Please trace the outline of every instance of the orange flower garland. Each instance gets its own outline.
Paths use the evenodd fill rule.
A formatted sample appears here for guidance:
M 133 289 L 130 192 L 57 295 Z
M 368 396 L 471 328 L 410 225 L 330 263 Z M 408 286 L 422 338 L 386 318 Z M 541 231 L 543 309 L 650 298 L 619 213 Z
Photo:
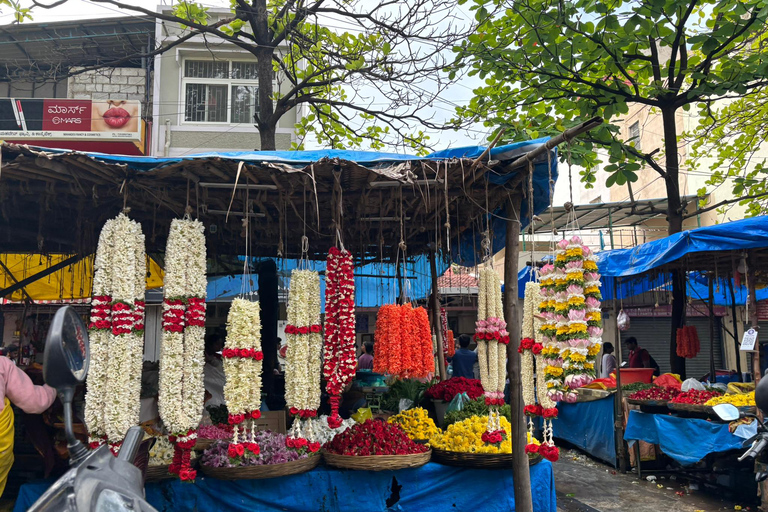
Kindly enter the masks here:
M 377 317 L 375 339 L 374 372 L 396 375 L 401 378 L 412 377 L 425 377 L 434 372 L 434 361 L 432 335 L 426 310 L 420 307 L 414 309 L 409 303 L 401 306 L 395 305 L 386 305 L 381 307 Z

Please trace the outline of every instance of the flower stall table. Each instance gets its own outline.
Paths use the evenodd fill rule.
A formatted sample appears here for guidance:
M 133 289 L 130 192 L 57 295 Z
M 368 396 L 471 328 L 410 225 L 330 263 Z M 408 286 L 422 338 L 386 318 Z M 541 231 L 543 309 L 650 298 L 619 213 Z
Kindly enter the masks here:
M 292 511 L 325 510 L 331 512 L 355 512 L 363 509 L 374 512 L 385 512 L 396 504 L 404 511 L 443 512 L 447 509 L 460 510 L 482 510 L 486 512 L 514 511 L 513 478 L 511 470 L 478 470 L 452 467 L 429 463 L 422 467 L 397 471 L 370 472 L 337 470 L 322 466 L 303 474 L 268 480 L 223 481 L 201 476 L 192 484 L 176 480 L 147 484 L 146 497 L 150 504 L 159 510 L 223 510 L 249 512 L 253 510 L 270 511 Z M 552 464 L 543 460 L 530 468 L 534 512 L 557 512 Z M 14 511 L 26 511 L 31 505 L 53 482 L 50 480 L 22 485 Z
M 562 402 L 558 403 L 558 417 L 553 423 L 553 436 L 568 442 L 591 456 L 617 467 L 616 444 L 614 423 L 615 413 L 615 397 L 611 395 L 607 397 L 597 400 L 585 402 L 569 403 Z
M 624 438 L 631 446 L 636 441 L 644 441 L 654 445 L 658 445 L 665 454 L 683 466 L 690 466 L 700 461 L 710 454 L 742 449 L 745 437 L 729 433 L 729 424 L 713 422 L 701 419 L 685 418 L 669 415 L 660 415 L 631 410 L 628 419 Z M 641 471 L 638 463 L 638 474 Z M 748 433 L 741 434 L 748 437 Z

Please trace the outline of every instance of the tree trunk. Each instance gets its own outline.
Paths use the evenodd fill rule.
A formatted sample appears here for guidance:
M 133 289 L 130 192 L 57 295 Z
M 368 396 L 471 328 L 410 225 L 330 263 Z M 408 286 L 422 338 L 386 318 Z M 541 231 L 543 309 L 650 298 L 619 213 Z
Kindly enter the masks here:
M 274 72 L 272 59 L 274 52 L 269 24 L 266 0 L 254 0 L 253 4 L 255 8 L 254 36 L 256 37 L 258 47 L 254 53 L 257 59 L 258 79 L 258 109 L 254 120 L 260 136 L 260 150 L 276 150 L 276 128 L 280 118 L 274 115 L 273 94 L 273 86 Z
M 668 201 L 667 219 L 668 223 L 668 236 L 682 231 L 683 215 L 679 182 L 679 158 L 677 145 L 676 112 L 675 107 L 662 107 L 662 114 L 664 133 L 665 161 L 666 173 L 665 182 Z M 677 355 L 677 344 L 676 339 L 677 329 L 683 325 L 686 305 L 686 277 L 684 272 L 673 271 L 671 276 L 672 282 L 672 311 L 670 341 L 670 361 L 672 373 L 678 374 L 685 380 L 685 359 Z
M 520 356 L 518 352 L 521 330 L 518 308 L 518 267 L 520 224 L 514 220 L 508 220 L 506 224 L 506 242 L 504 266 L 504 314 L 510 339 L 507 349 L 507 371 L 509 378 L 509 384 L 511 415 L 511 438 L 513 449 L 513 466 L 515 511 L 520 512 L 532 512 L 533 508 L 528 457 L 524 450 L 527 443 L 527 434 L 522 393 Z M 519 218 L 521 196 L 517 195 L 511 198 L 506 215 L 511 219 Z

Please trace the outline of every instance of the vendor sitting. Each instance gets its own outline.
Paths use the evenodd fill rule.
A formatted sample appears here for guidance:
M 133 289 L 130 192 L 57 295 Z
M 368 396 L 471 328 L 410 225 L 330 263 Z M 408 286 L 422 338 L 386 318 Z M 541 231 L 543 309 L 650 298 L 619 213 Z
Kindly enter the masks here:
M 0 496 L 2 495 L 6 485 L 9 472 L 14 461 L 13 449 L 14 445 L 14 414 L 11 406 L 11 402 L 27 414 L 40 414 L 50 407 L 56 398 L 56 391 L 47 385 L 38 386 L 34 385 L 30 377 L 19 368 L 8 358 L 0 356 L 0 392 L 2 392 L 3 402 L 0 408 Z

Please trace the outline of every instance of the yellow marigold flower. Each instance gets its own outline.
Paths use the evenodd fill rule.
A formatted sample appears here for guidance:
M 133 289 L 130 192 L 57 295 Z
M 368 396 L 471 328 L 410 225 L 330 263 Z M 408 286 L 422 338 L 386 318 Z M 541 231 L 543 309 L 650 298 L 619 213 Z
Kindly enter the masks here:
M 568 329 L 570 333 L 583 333 L 587 331 L 587 327 L 585 324 L 579 323 L 575 323 L 571 325 L 570 325 Z
M 594 271 L 598 270 L 598 267 L 595 261 L 591 260 L 585 260 L 583 266 L 584 270 L 590 270 Z
M 595 343 L 597 344 L 590 345 L 588 349 L 588 353 L 590 356 L 594 356 L 598 354 L 599 353 L 601 349 L 601 345 L 599 343 Z
M 560 253 L 556 255 L 556 261 L 565 261 L 566 257 L 567 256 L 563 253 Z
M 584 364 L 584 368 L 588 370 L 593 370 L 594 368 L 594 363 L 590 363 L 588 362 Z
M 579 271 L 580 272 L 572 272 L 567 274 L 567 280 L 570 281 L 574 281 L 583 280 L 584 278 L 583 272 Z
M 568 305 L 573 306 L 577 306 L 582 305 L 586 302 L 585 301 L 584 297 L 579 296 L 575 296 L 568 299 Z
M 563 369 L 559 367 L 551 366 L 547 366 L 545 373 L 556 377 L 562 375 L 563 373 Z
M 599 293 L 599 287 L 595 286 L 589 286 L 585 288 L 584 293 L 587 294 L 592 294 Z
M 569 359 L 575 362 L 582 362 L 586 361 L 586 356 L 583 355 L 578 353 L 571 353 L 569 357 Z
M 567 249 L 565 253 L 566 257 L 582 256 L 583 252 L 581 248 L 579 247 L 575 247 Z
M 600 311 L 592 311 L 588 313 L 587 314 L 587 320 L 598 321 L 602 320 L 602 316 Z

